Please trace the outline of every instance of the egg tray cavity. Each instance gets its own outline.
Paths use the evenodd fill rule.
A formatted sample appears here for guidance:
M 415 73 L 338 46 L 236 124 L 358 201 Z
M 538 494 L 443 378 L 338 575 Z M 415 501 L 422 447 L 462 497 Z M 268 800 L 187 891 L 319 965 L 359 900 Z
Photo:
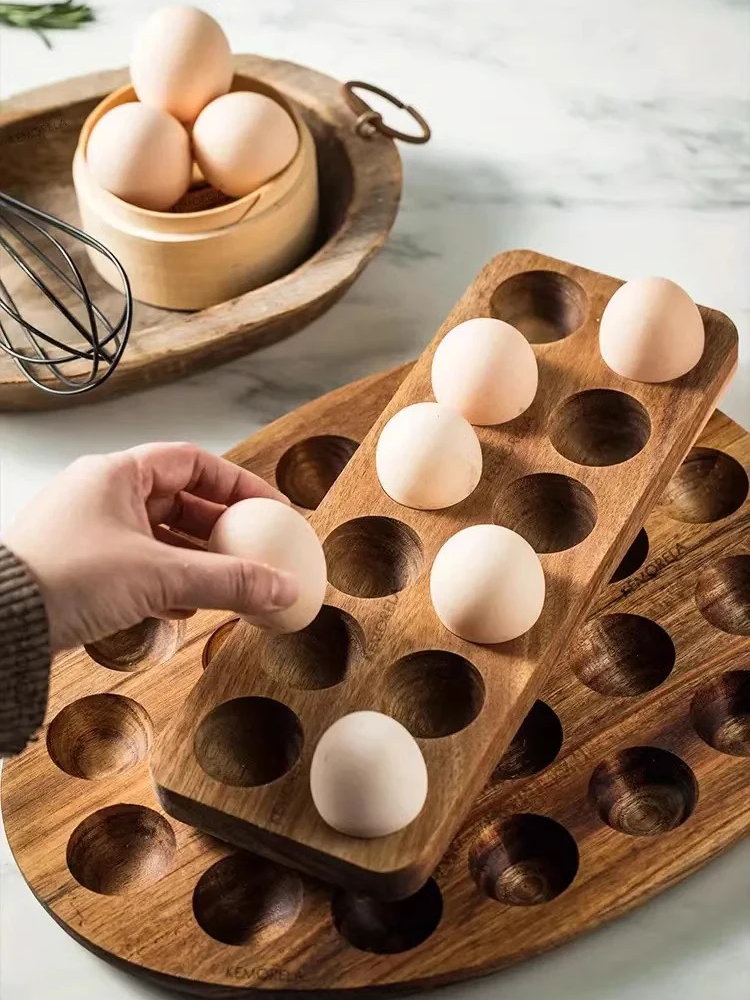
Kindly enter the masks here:
M 360 893 L 342 892 L 221 843 L 163 814 L 147 773 L 150 749 L 234 625 L 225 615 L 202 612 L 186 623 L 151 621 L 94 648 L 64 654 L 54 663 L 47 728 L 22 756 L 6 763 L 2 776 L 3 819 L 11 846 L 27 882 L 51 915 L 78 941 L 129 972 L 191 994 L 218 997 L 248 996 L 258 990 L 317 990 L 426 985 L 468 978 L 522 960 L 624 912 L 689 873 L 750 831 L 750 581 L 748 571 L 750 436 L 718 413 L 676 474 L 546 684 L 428 884 L 410 899 L 388 904 Z M 332 393 L 275 423 L 233 451 L 229 457 L 282 485 L 292 462 L 311 507 L 345 461 L 340 438 L 356 446 L 405 375 L 403 369 Z
M 724 315 L 703 308 L 707 347 L 697 367 L 677 381 L 656 386 L 627 382 L 605 367 L 598 350 L 598 319 L 620 281 L 528 251 L 516 251 L 492 259 L 468 289 L 310 519 L 327 551 L 329 581 L 325 613 L 332 624 L 311 644 L 296 637 L 275 638 L 242 623 L 232 633 L 154 749 L 151 768 L 162 804 L 173 816 L 228 841 L 346 887 L 396 899 L 415 892 L 430 876 L 491 770 L 535 700 L 554 663 L 699 432 L 736 363 L 736 330 Z M 431 399 L 430 370 L 434 350 L 444 335 L 463 320 L 488 315 L 511 320 L 536 343 L 540 385 L 532 407 L 509 424 L 477 428 L 485 466 L 479 487 L 463 503 L 441 511 L 413 511 L 394 502 L 382 490 L 375 474 L 374 446 L 387 419 L 406 405 Z M 366 842 L 335 832 L 315 813 L 309 790 L 309 761 L 321 734 L 339 717 L 360 708 L 393 714 L 417 735 L 428 767 L 429 791 L 422 813 L 401 832 Z M 442 543 L 464 526 L 495 521 L 524 534 L 540 552 L 548 588 L 540 621 L 522 638 L 494 646 L 471 645 L 448 632 L 434 615 L 429 596 L 429 569 Z M 338 644 L 346 633 L 345 668 L 331 676 L 329 636 Z M 317 671 L 300 667 L 299 657 L 321 664 Z

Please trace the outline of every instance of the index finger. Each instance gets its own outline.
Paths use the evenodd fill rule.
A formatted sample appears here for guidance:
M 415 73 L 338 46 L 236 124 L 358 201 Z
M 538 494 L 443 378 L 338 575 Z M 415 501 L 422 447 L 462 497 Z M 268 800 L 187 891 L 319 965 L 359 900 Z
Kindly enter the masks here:
M 283 494 L 260 477 L 229 461 L 188 443 L 151 443 L 130 449 L 129 454 L 138 464 L 142 477 L 144 497 L 168 497 L 182 491 L 213 502 L 229 506 L 241 500 L 256 497 L 262 497 L 290 503 Z

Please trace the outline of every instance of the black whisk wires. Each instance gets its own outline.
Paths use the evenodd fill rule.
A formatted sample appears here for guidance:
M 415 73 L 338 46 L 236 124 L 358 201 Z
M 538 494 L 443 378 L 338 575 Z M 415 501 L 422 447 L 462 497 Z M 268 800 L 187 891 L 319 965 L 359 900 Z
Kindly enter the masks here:
M 91 391 L 104 383 L 114 372 L 127 346 L 133 319 L 133 299 L 127 275 L 116 257 L 101 243 L 74 226 L 0 192 L 0 350 L 10 356 L 29 381 L 46 392 L 59 395 L 73 395 Z M 124 297 L 121 315 L 113 323 L 93 300 L 79 267 L 57 234 L 68 237 L 103 255 L 114 268 L 121 282 Z M 2 250 L 10 257 L 10 268 L 20 269 L 22 280 L 30 281 L 64 321 L 68 331 L 63 341 L 56 333 L 41 329 L 19 309 L 8 285 L 16 286 L 17 272 L 3 270 Z

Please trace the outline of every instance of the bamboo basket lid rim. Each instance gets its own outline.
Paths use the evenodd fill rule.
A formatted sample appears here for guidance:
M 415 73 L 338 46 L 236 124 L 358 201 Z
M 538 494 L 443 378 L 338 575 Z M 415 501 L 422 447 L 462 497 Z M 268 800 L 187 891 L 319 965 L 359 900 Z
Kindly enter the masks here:
M 128 103 L 138 103 L 132 84 L 128 82 L 109 93 L 93 108 L 82 125 L 75 154 L 74 164 L 90 189 L 94 189 L 103 206 L 115 211 L 119 216 L 136 217 L 151 221 L 157 225 L 177 220 L 184 224 L 179 228 L 186 228 L 191 222 L 230 217 L 225 224 L 211 228 L 216 229 L 242 221 L 261 201 L 267 202 L 285 178 L 299 171 L 301 162 L 312 144 L 312 137 L 295 104 L 268 82 L 236 70 L 231 90 L 243 89 L 264 94 L 284 108 L 293 120 L 299 136 L 299 144 L 292 161 L 284 168 L 257 188 L 240 198 L 235 198 L 225 204 L 189 212 L 159 211 L 144 208 L 131 204 L 96 184 L 89 172 L 86 160 L 86 150 L 93 128 L 106 113 L 116 107 Z M 251 86 L 236 88 L 238 82 Z

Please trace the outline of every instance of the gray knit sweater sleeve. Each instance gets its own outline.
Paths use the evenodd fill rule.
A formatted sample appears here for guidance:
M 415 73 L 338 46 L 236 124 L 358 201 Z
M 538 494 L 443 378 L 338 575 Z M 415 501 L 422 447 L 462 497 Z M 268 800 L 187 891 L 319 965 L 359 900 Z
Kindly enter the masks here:
M 43 600 L 38 585 L 24 564 L 0 543 L 0 757 L 13 755 L 21 752 L 43 723 L 47 703 L 50 661 L 48 624 Z

